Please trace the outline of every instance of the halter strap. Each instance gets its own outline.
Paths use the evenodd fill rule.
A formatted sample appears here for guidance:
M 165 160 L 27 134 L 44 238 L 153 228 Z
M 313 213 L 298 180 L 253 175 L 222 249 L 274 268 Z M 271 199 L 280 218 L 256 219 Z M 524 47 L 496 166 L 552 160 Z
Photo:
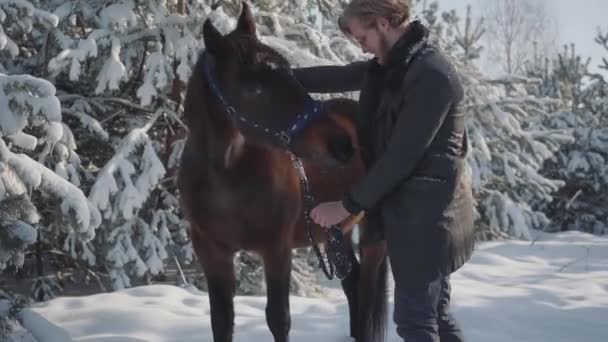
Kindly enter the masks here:
M 246 125 L 262 131 L 276 139 L 278 139 L 281 145 L 288 147 L 307 126 L 311 122 L 320 117 L 326 115 L 325 109 L 321 101 L 315 100 L 307 93 L 303 111 L 297 115 L 295 120 L 292 124 L 285 128 L 280 130 L 271 129 L 249 119 L 228 103 L 223 94 L 215 77 L 213 77 L 212 70 L 214 62 L 213 57 L 209 53 L 205 51 L 203 56 L 204 60 L 203 65 L 204 75 L 214 96 L 219 100 L 224 112 L 228 115 L 232 122 L 238 127 L 241 125 Z

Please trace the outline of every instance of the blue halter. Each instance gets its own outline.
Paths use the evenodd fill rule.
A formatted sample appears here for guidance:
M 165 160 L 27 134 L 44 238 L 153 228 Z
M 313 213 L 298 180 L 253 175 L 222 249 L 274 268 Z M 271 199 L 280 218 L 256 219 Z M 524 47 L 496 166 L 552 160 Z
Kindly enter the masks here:
M 214 95 L 218 98 L 224 110 L 235 125 L 238 127 L 239 123 L 251 126 L 256 129 L 262 130 L 266 133 L 278 139 L 281 144 L 287 147 L 291 145 L 294 140 L 308 125 L 312 121 L 322 116 L 326 115 L 322 102 L 315 100 L 309 94 L 307 97 L 304 110 L 297 116 L 293 124 L 281 130 L 272 130 L 257 123 L 249 120 L 232 106 L 228 104 L 219 87 L 217 81 L 213 76 L 211 70 L 211 56 L 205 51 L 203 56 L 204 60 L 204 74 Z

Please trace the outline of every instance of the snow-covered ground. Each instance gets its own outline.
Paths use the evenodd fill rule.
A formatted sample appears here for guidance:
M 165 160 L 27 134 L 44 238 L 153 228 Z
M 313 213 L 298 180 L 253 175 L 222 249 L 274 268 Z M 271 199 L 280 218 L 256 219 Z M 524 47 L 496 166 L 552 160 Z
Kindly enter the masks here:
M 522 342 L 526 341 L 543 342 L 608 342 L 608 237 L 599 237 L 577 232 L 569 232 L 555 235 L 544 235 L 534 243 L 513 241 L 480 244 L 471 262 L 453 275 L 453 310 L 463 327 L 469 342 Z M 84 297 L 62 297 L 36 306 L 32 310 L 69 334 L 74 341 L 117 342 L 154 341 L 197 342 L 212 341 L 209 318 L 209 307 L 206 293 L 177 287 L 155 285 Z M 321 298 L 291 297 L 292 319 L 291 341 L 296 342 L 349 341 L 347 305 L 341 292 L 336 288 L 327 290 L 327 295 Z M 272 340 L 264 319 L 265 297 L 236 297 L 235 342 Z M 394 324 L 390 321 L 388 341 L 399 341 L 394 329 Z M 44 324 L 33 320 L 33 326 Z

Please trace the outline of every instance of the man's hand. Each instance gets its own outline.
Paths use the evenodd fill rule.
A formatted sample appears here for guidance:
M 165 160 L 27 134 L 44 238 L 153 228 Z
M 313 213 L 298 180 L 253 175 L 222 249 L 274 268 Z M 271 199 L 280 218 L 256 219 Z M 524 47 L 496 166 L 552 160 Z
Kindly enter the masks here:
M 328 228 L 332 226 L 341 222 L 351 214 L 344 208 L 341 201 L 337 201 L 335 202 L 325 202 L 318 205 L 311 211 L 310 216 L 315 222 L 323 227 Z

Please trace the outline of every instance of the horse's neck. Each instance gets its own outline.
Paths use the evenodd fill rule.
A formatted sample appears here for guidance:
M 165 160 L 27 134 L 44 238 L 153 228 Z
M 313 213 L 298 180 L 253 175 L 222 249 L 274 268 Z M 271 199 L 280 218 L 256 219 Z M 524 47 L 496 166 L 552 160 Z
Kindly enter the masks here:
M 201 163 L 209 166 L 214 165 L 221 165 L 223 157 L 235 134 L 235 129 L 230 120 L 217 104 L 209 85 L 203 76 L 203 65 L 200 60 L 195 68 L 195 72 L 189 82 L 189 86 L 187 90 L 184 112 L 187 116 L 186 118 L 189 128 L 189 143 L 187 147 L 190 153 L 197 156 L 196 160 Z
M 241 153 L 244 143 L 244 138 L 232 124 L 232 122 L 221 112 L 209 106 L 204 107 L 208 109 L 202 111 L 201 115 L 197 117 L 193 123 L 194 129 L 192 129 L 189 137 L 192 141 L 191 146 L 201 158 L 201 161 L 209 166 L 224 168 L 228 168 L 234 160 Z

